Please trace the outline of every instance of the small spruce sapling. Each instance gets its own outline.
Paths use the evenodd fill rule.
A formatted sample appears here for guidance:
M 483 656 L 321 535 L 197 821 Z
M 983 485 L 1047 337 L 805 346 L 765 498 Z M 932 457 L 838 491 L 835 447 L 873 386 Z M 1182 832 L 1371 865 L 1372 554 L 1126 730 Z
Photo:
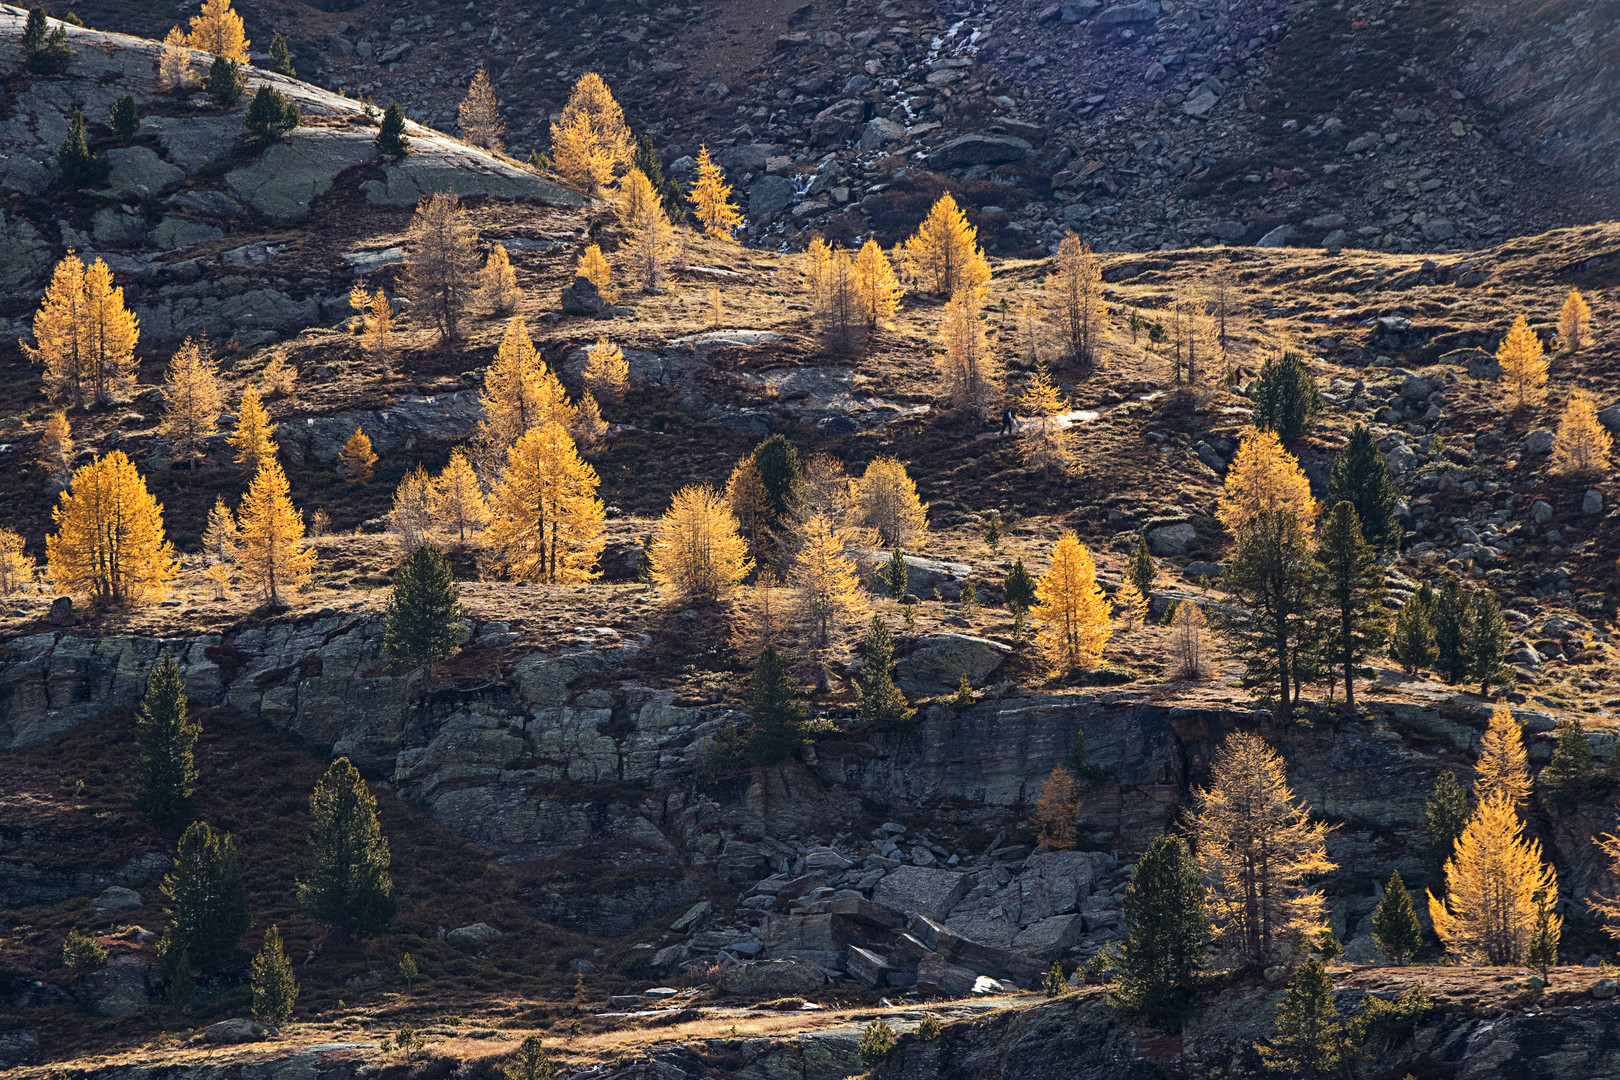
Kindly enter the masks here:
M 1374 938 L 1379 947 L 1392 962 L 1398 965 L 1406 963 L 1416 952 L 1421 944 L 1421 929 L 1413 902 L 1397 870 L 1391 876 L 1382 897 L 1373 914 Z
M 109 116 L 108 126 L 118 138 L 131 138 L 138 132 L 140 127 L 140 118 L 134 96 L 124 93 L 117 98 Z

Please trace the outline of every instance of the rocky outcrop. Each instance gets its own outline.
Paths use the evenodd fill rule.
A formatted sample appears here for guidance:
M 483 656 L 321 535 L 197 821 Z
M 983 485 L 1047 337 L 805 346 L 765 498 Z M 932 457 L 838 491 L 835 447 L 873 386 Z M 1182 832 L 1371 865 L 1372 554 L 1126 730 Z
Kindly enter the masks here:
M 276 439 L 283 451 L 301 455 L 306 464 L 335 465 L 343 447 L 357 426 L 364 429 L 379 456 L 413 448 L 418 440 L 459 441 L 472 435 L 483 415 L 479 391 L 469 390 L 447 394 L 423 396 L 410 395 L 398 397 L 387 408 L 344 412 L 333 416 L 295 419 L 277 424 Z

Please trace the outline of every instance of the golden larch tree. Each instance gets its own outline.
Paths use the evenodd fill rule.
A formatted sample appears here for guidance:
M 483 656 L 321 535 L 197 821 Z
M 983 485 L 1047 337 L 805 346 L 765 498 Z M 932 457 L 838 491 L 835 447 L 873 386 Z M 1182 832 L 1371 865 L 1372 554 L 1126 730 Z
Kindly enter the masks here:
M 467 94 L 459 106 L 459 124 L 462 137 L 467 143 L 498 154 L 504 152 L 504 124 L 500 114 L 501 103 L 494 90 L 485 67 L 481 63 L 471 80 Z
M 226 440 L 235 450 L 235 461 L 256 474 L 266 462 L 276 458 L 279 449 L 273 439 L 274 427 L 262 403 L 260 391 L 251 385 L 243 390 L 235 430 Z
M 1554 473 L 1579 477 L 1594 477 L 1608 472 L 1611 466 L 1612 437 L 1600 421 L 1595 403 L 1590 393 L 1575 389 L 1562 415 L 1556 432 L 1550 463 Z
M 1599 893 L 1588 899 L 1587 905 L 1604 925 L 1605 932 L 1612 937 L 1620 938 L 1620 898 Z M 1611 880 L 1620 879 L 1620 837 L 1612 833 L 1606 833 L 1593 837 L 1593 843 L 1606 858 L 1606 872 Z
M 734 603 L 732 642 L 739 655 L 749 662 L 755 661 L 764 649 L 778 645 L 787 628 L 791 605 L 780 580 L 769 569 L 763 569 L 756 575 L 754 584 L 746 590 L 746 595 Z
M 1073 531 L 1065 531 L 1053 547 L 1050 568 L 1037 584 L 1035 605 L 1030 609 L 1030 618 L 1039 625 L 1037 638 L 1054 673 L 1061 674 L 1076 670 L 1089 670 L 1097 665 L 1111 633 L 1108 602 L 1096 579 L 1096 567 L 1092 556 Z
M 835 353 L 848 354 L 860 351 L 864 345 L 869 323 L 864 307 L 852 258 L 846 249 L 829 250 L 819 239 L 813 242 L 807 269 L 812 296 L 812 323 L 825 345 Z
M 627 224 L 631 235 L 623 248 L 629 268 L 639 280 L 643 291 L 650 293 L 661 288 L 669 264 L 678 254 L 674 228 L 645 175 L 638 169 L 631 169 L 625 180 L 626 186 L 644 190 L 634 219 Z
M 160 89 L 166 92 L 187 87 L 193 82 L 193 74 L 190 67 L 191 55 L 185 32 L 177 25 L 169 30 L 162 43 L 158 71 L 158 82 Z
M 0 527 L 0 595 L 7 595 L 18 592 L 34 582 L 37 571 L 34 559 L 26 554 L 24 537 L 11 530 Z
M 272 458 L 264 461 L 251 482 L 238 510 L 240 534 L 236 563 L 245 585 L 269 605 L 281 606 L 285 595 L 300 588 L 308 579 L 317 559 L 317 553 L 306 543 L 304 518 L 291 501 L 288 481 L 279 463 Z
M 868 605 L 859 583 L 855 566 L 844 556 L 844 543 L 826 519 L 818 514 L 804 523 L 801 543 L 792 565 L 789 581 L 795 593 L 795 615 L 812 655 L 823 657 L 836 647 L 846 630 L 865 615 Z
M 754 566 L 723 495 L 707 485 L 690 485 L 677 492 L 655 531 L 651 556 L 653 581 L 670 591 L 682 602 L 716 600 L 733 589 Z
M 584 278 L 592 283 L 602 297 L 610 302 L 616 299 L 616 293 L 611 283 L 611 266 L 598 245 L 590 244 L 579 258 L 576 268 L 576 276 Z
M 1531 783 L 1521 726 L 1504 700 L 1498 700 L 1493 709 L 1486 731 L 1481 740 L 1473 791 L 1477 804 L 1497 796 L 1505 797 L 1516 809 L 1527 805 L 1531 791 Z
M 453 339 L 459 336 L 460 319 L 473 295 L 479 266 L 476 228 L 454 192 L 440 192 L 420 199 L 405 236 L 407 290 L 416 310 L 439 331 L 441 339 Z
M 170 359 L 165 376 L 163 416 L 159 426 L 160 433 L 175 449 L 177 457 L 195 467 L 195 462 L 205 454 L 205 442 L 215 434 L 224 405 L 224 397 L 217 380 L 217 368 L 194 340 L 188 337 Z
M 1538 916 L 1557 899 L 1557 877 L 1552 867 L 1543 862 L 1540 842 L 1522 837 L 1523 824 L 1509 795 L 1493 793 L 1478 803 L 1444 868 L 1446 895 L 1444 903 L 1430 891 L 1427 900 L 1434 929 L 1449 953 L 1466 962 L 1500 965 L 1525 963 Z M 1555 937 L 1561 928 L 1561 919 L 1554 914 L 1552 932 Z
M 66 468 L 73 458 L 74 448 L 69 421 L 63 411 L 57 410 L 50 414 L 42 432 L 36 455 L 38 463 L 54 474 Z
M 816 453 L 805 462 L 802 476 L 792 491 L 790 511 L 796 521 L 801 523 L 820 513 L 848 544 L 877 542 L 877 532 L 855 521 L 855 482 L 846 472 L 841 461 L 827 453 Z M 904 493 L 897 495 L 875 495 L 878 502 L 896 498 L 900 502 L 904 501 Z M 874 477 L 875 485 L 882 477 Z
M 725 491 L 727 504 L 754 559 L 763 565 L 769 558 L 774 548 L 773 526 L 775 522 L 771 500 L 752 454 L 744 454 L 738 461 L 728 479 Z
M 621 109 L 603 79 L 595 72 L 587 72 L 577 81 L 557 121 L 551 125 L 552 163 L 557 173 L 566 181 L 594 197 L 600 195 L 612 182 L 617 171 L 630 168 L 633 149 L 632 140 Z
M 202 536 L 202 548 L 206 565 L 204 574 L 213 586 L 215 599 L 222 599 L 228 596 L 234 580 L 234 567 L 240 543 L 240 531 L 234 515 L 220 495 L 208 514 L 207 523 Z
M 33 321 L 34 346 L 18 342 L 32 362 L 44 365 L 44 395 L 53 402 L 64 402 L 71 408 L 85 409 L 93 398 L 90 333 L 85 290 L 85 265 L 71 249 L 57 265 Z
M 854 261 L 855 280 L 860 308 L 868 322 L 869 328 L 874 329 L 895 317 L 904 291 L 897 278 L 890 260 L 876 240 L 869 238 L 860 249 Z
M 983 419 L 992 416 L 1003 395 L 1003 375 L 1000 364 L 987 343 L 977 301 L 971 289 L 955 295 L 946 305 L 940 328 L 941 343 L 943 348 L 939 363 L 941 399 L 948 408 Z
M 396 488 L 388 517 L 391 530 L 398 537 L 400 545 L 408 554 L 427 541 L 437 523 L 435 519 L 436 485 L 433 479 L 420 464 L 403 475 Z
M 1590 306 L 1578 289 L 1572 288 L 1569 293 L 1560 312 L 1559 327 L 1559 338 L 1564 348 L 1571 352 L 1577 352 L 1590 343 L 1590 323 L 1592 312 Z
M 732 239 L 735 229 L 743 222 L 743 217 L 731 200 L 731 187 L 725 181 L 723 170 L 712 160 L 706 145 L 702 145 L 697 160 L 697 180 L 693 183 L 688 199 L 694 214 L 707 235 L 722 239 Z
M 1198 679 L 1203 677 L 1208 667 L 1207 620 L 1200 606 L 1190 598 L 1177 603 L 1171 630 L 1171 648 L 1180 676 L 1190 679 Z M 1143 610 L 1146 610 L 1146 599 L 1142 598 Z
M 571 429 L 577 421 L 577 411 L 568 403 L 562 383 L 541 359 L 528 334 L 526 324 L 520 316 L 514 316 L 509 322 L 493 362 L 486 371 L 480 402 L 484 415 L 479 431 L 480 441 L 501 454 L 528 431 L 548 422 L 557 422 Z
M 373 468 L 378 459 L 373 449 L 371 440 L 363 431 L 358 424 L 340 452 L 339 459 L 342 465 L 346 483 L 355 484 L 369 484 L 373 475 Z
M 97 258 L 85 273 L 85 311 L 88 329 L 89 357 L 95 402 L 104 405 L 129 394 L 134 387 L 139 365 L 134 353 L 139 338 L 138 319 L 125 305 L 123 288 L 114 286 L 112 271 L 102 259 Z
M 976 298 L 981 295 L 991 278 L 990 266 L 976 240 L 976 231 L 948 191 L 938 199 L 913 236 L 905 242 L 903 252 L 907 273 L 928 291 L 941 296 L 954 297 L 965 291 L 972 291 Z
M 391 304 L 381 288 L 370 293 L 358 284 L 350 292 L 350 306 L 361 314 L 361 345 L 366 354 L 379 362 L 385 376 L 392 377 L 395 354 L 395 343 Z
M 249 42 L 246 37 L 242 18 L 233 11 L 230 0 L 204 0 L 200 14 L 190 20 L 186 43 L 189 48 L 200 50 L 244 64 L 250 63 Z
M 1549 366 L 1540 337 L 1529 327 L 1526 317 L 1521 314 L 1516 319 L 1495 354 L 1501 370 L 1501 378 L 1514 400 L 1515 409 L 1523 409 L 1540 404 L 1545 400 Z
M 289 363 L 284 352 L 276 350 L 260 372 L 258 384 L 265 399 L 289 396 L 295 387 L 298 373 L 296 367 Z
M 1148 600 L 1132 580 L 1127 576 L 1116 590 L 1113 599 L 1115 615 L 1124 622 L 1127 630 L 1133 629 L 1140 623 L 1144 623 L 1148 612 Z
M 920 500 L 915 484 L 902 462 L 892 456 L 884 455 L 873 460 L 855 485 L 853 515 L 857 524 L 876 530 L 880 542 L 885 548 L 920 551 L 927 545 L 927 505 Z
M 1074 429 L 1059 418 L 1068 410 L 1068 404 L 1052 381 L 1043 363 L 1023 392 L 1019 408 L 1023 418 L 1019 437 L 1020 447 L 1028 464 L 1049 474 L 1059 475 L 1073 472 L 1076 466 Z
M 1100 345 L 1110 328 L 1109 312 L 1103 297 L 1103 277 L 1100 263 L 1089 247 L 1071 232 L 1060 241 L 1046 290 L 1066 356 L 1083 370 L 1090 371 L 1095 365 Z
M 599 398 L 604 398 L 617 402 L 622 399 L 629 387 L 629 367 L 622 350 L 603 336 L 588 350 L 583 374 L 585 386 Z
M 1327 857 L 1325 840 L 1331 826 L 1311 820 L 1308 809 L 1288 788 L 1284 760 L 1258 735 L 1238 731 L 1227 736 L 1211 761 L 1209 787 L 1193 792 L 1197 817 L 1194 832 L 1198 863 L 1208 891 L 1206 901 L 1217 947 L 1238 968 L 1258 968 L 1292 959 L 1301 946 L 1308 949 L 1326 930 L 1326 904 L 1322 893 L 1309 887 L 1309 879 L 1337 868 Z
M 522 297 L 508 253 L 503 244 L 497 241 L 493 244 L 483 267 L 479 272 L 475 292 L 478 303 L 483 310 L 498 314 L 508 313 L 515 309 Z
M 594 469 L 579 457 L 574 442 L 562 424 L 549 422 L 524 434 L 509 450 L 506 471 L 491 499 L 492 521 L 484 536 L 496 554 L 498 565 L 513 578 L 551 584 L 574 584 L 594 579 L 598 555 L 605 542 L 602 532 L 605 509 L 596 495 L 599 479 Z
M 602 448 L 609 426 L 602 414 L 596 397 L 587 389 L 581 393 L 575 412 L 576 419 L 570 430 L 582 451 L 588 454 L 598 453 Z
M 58 593 L 87 596 L 97 604 L 138 605 L 162 600 L 177 569 L 172 546 L 165 538 L 161 506 L 152 498 L 141 475 L 122 451 L 114 451 L 76 470 L 52 515 L 58 531 L 47 538 L 48 572 Z
M 1070 850 L 1075 848 L 1078 840 L 1078 817 L 1083 805 L 1079 784 L 1067 768 L 1060 765 L 1055 767 L 1043 782 L 1030 823 L 1035 826 L 1037 845 L 1046 850 Z
M 1320 510 L 1297 459 L 1283 447 L 1277 435 L 1269 429 L 1251 428 L 1243 434 L 1237 453 L 1229 466 L 1222 494 L 1218 502 L 1216 516 L 1229 531 L 1235 534 L 1244 523 L 1262 511 L 1274 510 L 1292 513 L 1308 528 Z
M 486 526 L 490 517 L 488 507 L 476 474 L 464 453 L 458 449 L 452 453 L 448 463 L 437 479 L 434 489 L 433 516 L 446 531 L 455 533 L 459 542 L 464 544 Z

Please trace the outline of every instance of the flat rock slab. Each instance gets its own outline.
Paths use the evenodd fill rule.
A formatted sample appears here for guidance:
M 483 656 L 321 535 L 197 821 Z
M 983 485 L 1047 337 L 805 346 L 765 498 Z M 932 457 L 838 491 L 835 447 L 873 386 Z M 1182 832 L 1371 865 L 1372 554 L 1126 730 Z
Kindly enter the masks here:
M 908 915 L 922 915 L 935 920 L 943 920 L 971 888 L 971 881 L 965 873 L 915 866 L 902 866 L 893 870 L 880 881 L 873 895 L 875 901 Z

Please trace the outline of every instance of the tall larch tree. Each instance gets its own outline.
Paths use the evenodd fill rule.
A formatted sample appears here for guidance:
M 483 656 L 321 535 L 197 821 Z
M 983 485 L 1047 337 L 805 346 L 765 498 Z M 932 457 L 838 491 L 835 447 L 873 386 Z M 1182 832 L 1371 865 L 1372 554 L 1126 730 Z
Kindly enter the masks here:
M 603 336 L 588 350 L 583 376 L 587 389 L 598 398 L 618 402 L 623 398 L 629 387 L 629 367 L 622 350 Z
M 875 239 L 869 238 L 860 249 L 854 261 L 855 279 L 860 308 L 864 313 L 870 329 L 875 329 L 895 317 L 904 291 L 895 274 L 892 263 Z
M 256 474 L 266 463 L 274 461 L 279 450 L 273 439 L 274 427 L 265 408 L 258 388 L 250 385 L 242 391 L 235 430 L 226 440 L 235 450 L 235 461 Z
M 308 864 L 305 876 L 298 883 L 299 900 L 310 913 L 333 929 L 351 936 L 363 936 L 382 930 L 393 918 L 397 905 L 391 873 L 391 856 L 387 839 L 383 836 L 375 799 L 359 772 L 345 756 L 334 760 L 316 786 L 310 800 L 311 824 L 308 839 Z
M 552 163 L 558 174 L 567 182 L 594 197 L 601 195 L 619 173 L 630 168 L 634 147 L 621 108 L 600 75 L 589 71 L 575 83 L 569 99 L 556 122 L 551 125 Z
M 473 296 L 479 264 L 476 228 L 454 192 L 439 192 L 420 200 L 406 232 L 406 286 L 416 309 L 438 330 L 442 341 L 459 337 L 461 318 Z
M 138 364 L 134 351 L 139 337 L 138 318 L 125 306 L 123 288 L 114 286 L 112 271 L 102 259 L 97 258 L 85 273 L 85 311 L 87 319 L 90 373 L 96 403 L 104 405 L 129 394 L 137 380 Z
M 1076 467 L 1074 429 L 1059 418 L 1068 410 L 1068 404 L 1052 381 L 1043 363 L 1024 389 L 1018 408 L 1023 421 L 1019 436 L 1020 448 L 1029 466 L 1051 475 L 1063 475 L 1073 472 Z
M 163 40 L 159 59 L 158 86 L 167 93 L 193 84 L 194 76 L 190 68 L 191 52 L 185 32 L 179 26 L 173 26 Z
M 1496 792 L 1479 802 L 1445 867 L 1446 896 L 1443 903 L 1431 890 L 1427 901 L 1435 932 L 1451 954 L 1466 962 L 1501 965 L 1524 963 L 1539 915 L 1557 898 L 1557 877 L 1552 867 L 1543 861 L 1540 842 L 1521 836 L 1524 827 L 1510 797 Z
M 243 20 L 232 8 L 230 0 L 204 0 L 200 13 L 191 19 L 186 40 L 187 47 L 203 51 L 243 64 L 250 63 L 249 42 L 245 35 Z
M 76 470 L 52 515 L 58 531 L 47 538 L 48 571 L 59 593 L 89 597 L 95 604 L 142 605 L 162 600 L 177 569 L 172 545 L 165 539 L 161 507 L 151 496 L 142 477 L 122 451 L 114 451 Z
M 1401 530 L 1396 514 L 1399 493 L 1387 460 L 1380 452 L 1370 430 L 1362 423 L 1353 427 L 1346 445 L 1335 458 L 1330 476 L 1327 501 L 1330 506 L 1342 501 L 1351 502 L 1360 521 L 1365 539 L 1381 553 L 1392 554 L 1400 542 Z
M 528 431 L 547 423 L 555 422 L 571 430 L 577 422 L 577 410 L 567 401 L 565 389 L 534 347 L 521 316 L 514 316 L 509 322 L 493 362 L 487 370 L 480 401 L 484 414 L 479 430 L 479 439 L 488 449 L 502 454 Z
M 938 199 L 913 236 L 904 243 L 903 254 L 907 273 L 927 291 L 945 297 L 953 297 L 970 290 L 976 299 L 981 296 L 991 278 L 990 266 L 977 242 L 976 231 L 948 191 Z
M 885 454 L 872 461 L 854 487 L 853 515 L 857 523 L 876 531 L 881 545 L 886 548 L 919 551 L 926 547 L 927 531 L 926 504 L 921 501 L 914 482 L 901 461 Z
M 137 714 L 136 737 L 141 749 L 137 806 L 156 824 L 169 825 L 183 819 L 191 810 L 195 799 L 198 774 L 194 758 L 195 744 L 201 732 L 201 725 L 188 716 L 188 701 L 181 672 L 172 655 L 165 652 L 152 670 L 144 697 Z
M 690 191 L 689 200 L 693 213 L 706 234 L 719 239 L 732 239 L 736 228 L 743 222 L 743 217 L 731 200 L 731 187 L 726 183 L 723 170 L 711 157 L 706 145 L 701 146 L 697 162 L 697 178 Z
M 10 529 L 0 528 L 0 595 L 12 595 L 33 584 L 37 571 L 34 559 L 26 553 L 26 541 L 20 534 Z
M 288 481 L 279 463 L 268 459 L 259 469 L 242 501 L 238 514 L 241 537 L 236 561 L 245 584 L 267 603 L 274 606 L 282 605 L 286 596 L 306 583 L 318 555 L 305 541 L 305 526 L 302 512 L 295 509 L 290 498 Z
M 1591 394 L 1583 390 L 1574 390 L 1562 415 L 1555 436 L 1550 464 L 1554 473 L 1577 477 L 1595 477 L 1608 472 L 1611 467 L 1612 437 L 1598 418 L 1598 412 Z
M 1521 726 L 1506 701 L 1500 699 L 1494 706 L 1486 731 L 1481 740 L 1473 787 L 1476 804 L 1498 796 L 1505 798 L 1515 809 L 1522 809 L 1528 802 L 1532 788 Z
M 515 579 L 551 584 L 574 584 L 594 579 L 597 559 L 606 539 L 601 535 L 605 509 L 595 493 L 600 482 L 594 469 L 579 457 L 575 444 L 561 424 L 549 422 L 524 434 L 508 451 L 506 472 L 491 499 L 492 521 L 485 535 L 501 569 Z
M 57 265 L 33 321 L 34 346 L 19 342 L 30 361 L 44 365 L 44 394 L 51 401 L 77 409 L 86 408 L 93 400 L 93 387 L 91 334 L 86 299 L 84 262 L 71 250 Z
M 1060 242 L 1046 288 L 1049 305 L 1052 309 L 1065 356 L 1083 371 L 1090 371 L 1095 367 L 1100 345 L 1110 330 L 1110 315 L 1103 297 L 1103 281 L 1100 263 L 1089 247 L 1070 232 Z
M 1498 348 L 1496 358 L 1500 366 L 1502 381 L 1513 400 L 1515 409 L 1522 410 L 1541 404 L 1545 401 L 1549 366 L 1540 337 L 1529 327 L 1526 317 L 1521 314 L 1516 319 Z
M 202 352 L 198 344 L 188 336 L 170 360 L 165 377 L 163 417 L 158 430 L 174 449 L 178 458 L 195 468 L 196 461 L 206 453 L 206 442 L 216 433 L 225 400 L 217 380 L 217 368 Z
M 639 170 L 630 170 L 625 179 L 625 186 L 636 190 L 638 210 L 628 225 L 630 235 L 627 243 L 623 246 L 629 271 L 639 278 L 643 293 L 654 293 L 662 287 L 668 267 L 679 251 L 674 228 L 645 175 Z
M 1236 602 L 1222 626 L 1232 649 L 1245 664 L 1243 682 L 1261 701 L 1270 703 L 1279 723 L 1287 723 L 1300 690 L 1298 673 L 1311 645 L 1310 621 L 1319 608 L 1312 588 L 1319 572 L 1299 516 L 1286 510 L 1263 510 L 1246 521 L 1239 529 L 1233 553 L 1221 578 L 1222 586 Z
M 946 406 L 963 414 L 983 420 L 992 416 L 1003 395 L 1003 375 L 1000 363 L 987 343 L 974 290 L 966 290 L 954 296 L 946 304 L 939 331 L 943 351 L 939 359 L 940 397 Z
M 375 464 L 378 458 L 373 449 L 371 440 L 358 424 L 340 452 L 339 457 L 346 483 L 367 485 L 372 479 Z
M 1295 457 L 1283 448 L 1276 434 L 1266 429 L 1251 428 L 1244 435 L 1229 468 L 1215 515 L 1228 530 L 1236 533 L 1248 519 L 1263 511 L 1283 511 L 1295 517 L 1306 527 L 1314 521 L 1319 508 L 1310 491 L 1309 482 Z
M 240 531 L 234 515 L 221 496 L 217 496 L 215 504 L 209 512 L 202 540 L 206 576 L 214 588 L 214 599 L 223 599 L 228 596 L 235 579 L 234 567 L 240 543 Z
M 464 452 L 458 449 L 452 452 L 449 462 L 438 477 L 434 486 L 432 510 L 433 516 L 447 532 L 454 532 L 458 542 L 464 544 L 486 526 L 490 516 L 486 500 L 476 474 Z
M 1319 586 L 1316 599 L 1320 616 L 1320 629 L 1327 658 L 1341 669 L 1345 690 L 1345 707 L 1354 711 L 1356 668 L 1372 653 L 1382 648 L 1389 634 L 1389 621 L 1383 601 L 1386 594 L 1382 569 L 1371 546 L 1363 538 L 1359 520 L 1351 503 L 1341 501 L 1330 511 L 1323 524 L 1316 550 Z
M 1194 831 L 1199 865 L 1208 889 L 1207 899 L 1217 947 L 1236 967 L 1257 968 L 1291 959 L 1301 943 L 1314 942 L 1326 929 L 1326 904 L 1322 893 L 1309 887 L 1310 879 L 1336 868 L 1326 854 L 1327 824 L 1312 821 L 1307 807 L 1288 788 L 1284 761 L 1260 736 L 1244 732 L 1229 734 L 1211 761 L 1209 787 L 1193 792 L 1197 816 Z
M 594 286 L 601 297 L 611 303 L 617 298 L 617 291 L 612 285 L 612 270 L 610 264 L 596 243 L 587 246 L 578 261 L 576 268 L 576 277 L 584 278 Z
M 723 495 L 707 485 L 690 485 L 678 491 L 657 526 L 651 555 L 653 580 L 683 602 L 714 601 L 732 590 L 754 566 Z
M 834 353 L 849 355 L 863 351 L 870 324 L 863 307 L 853 260 L 846 249 L 831 250 L 818 238 L 812 242 L 808 255 L 807 275 L 811 292 L 812 323 L 827 348 Z
M 396 346 L 391 305 L 383 289 L 379 288 L 371 293 L 358 285 L 350 292 L 350 306 L 361 314 L 361 345 L 366 354 L 380 364 L 385 377 L 392 377 L 396 355 Z
M 1061 536 L 1053 548 L 1050 567 L 1037 585 L 1034 605 L 1029 615 L 1039 625 L 1038 640 L 1054 673 L 1063 674 L 1076 670 L 1089 670 L 1097 665 L 1111 633 L 1108 602 L 1096 579 L 1096 565 L 1089 551 L 1071 530 Z
M 481 63 L 472 78 L 466 95 L 459 107 L 459 125 L 462 137 L 468 143 L 497 154 L 504 152 L 504 124 L 500 112 L 501 103 L 494 90 L 485 67 Z
M 493 314 L 506 314 L 513 311 L 522 298 L 522 293 L 517 283 L 515 272 L 504 244 L 497 240 L 492 246 L 483 266 L 478 274 L 474 292 L 478 307 Z
M 817 513 L 804 524 L 801 543 L 788 579 L 795 592 L 795 615 L 804 632 L 806 644 L 814 656 L 822 658 L 835 648 L 846 629 L 865 616 L 867 605 L 854 564 L 844 555 L 844 542 L 825 518 Z
M 1591 343 L 1590 324 L 1592 312 L 1590 306 L 1578 289 L 1572 288 L 1567 296 L 1560 313 L 1559 326 L 1559 338 L 1564 348 L 1570 352 L 1577 352 Z
M 437 524 L 433 511 L 435 496 L 435 485 L 433 479 L 420 464 L 403 475 L 396 488 L 388 518 L 390 527 L 404 549 L 409 553 L 425 543 Z
M 1611 938 L 1620 938 L 1620 897 L 1599 893 L 1593 895 L 1586 903 Z M 1610 879 L 1620 879 L 1620 837 L 1612 833 L 1605 833 L 1593 837 L 1593 843 L 1604 857 L 1605 869 Z

